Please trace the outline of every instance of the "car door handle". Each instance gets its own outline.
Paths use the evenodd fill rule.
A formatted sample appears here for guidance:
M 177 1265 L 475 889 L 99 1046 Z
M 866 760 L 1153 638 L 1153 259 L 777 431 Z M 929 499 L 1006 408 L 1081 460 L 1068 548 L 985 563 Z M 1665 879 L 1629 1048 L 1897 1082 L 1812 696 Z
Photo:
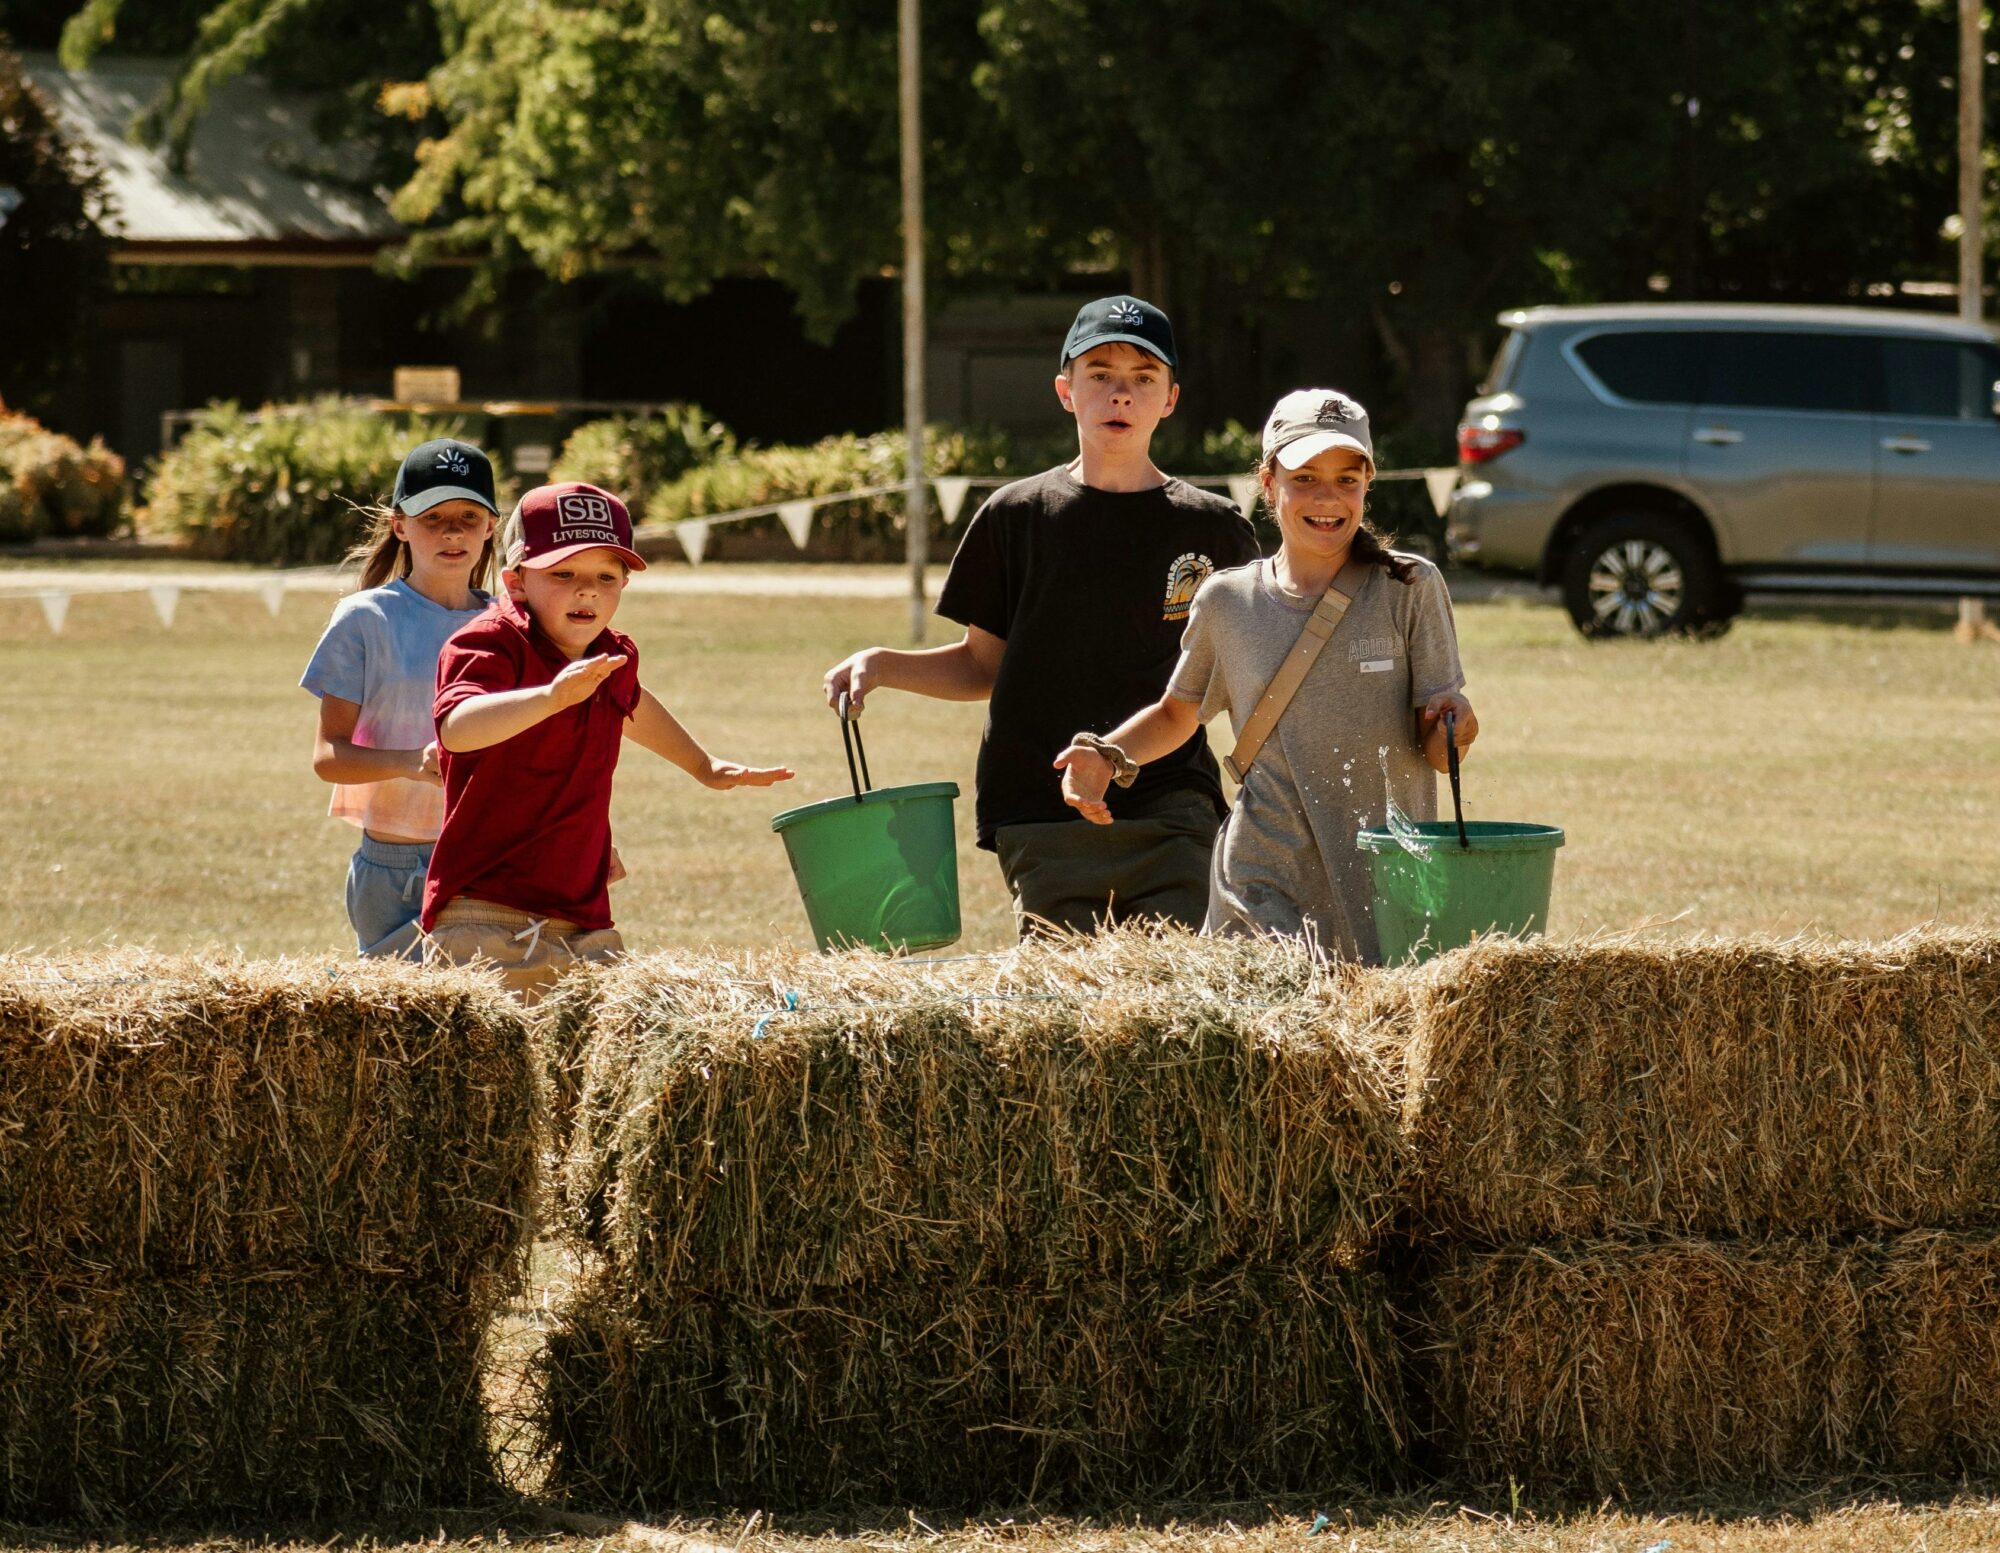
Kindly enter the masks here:
M 1881 439 L 1880 446 L 1885 450 L 1905 454 L 1931 452 L 1932 443 L 1916 436 L 1898 436 Z
M 1712 426 L 1698 429 L 1693 433 L 1693 439 L 1698 442 L 1714 445 L 1731 445 L 1743 442 L 1743 434 L 1739 431 L 1729 428 Z

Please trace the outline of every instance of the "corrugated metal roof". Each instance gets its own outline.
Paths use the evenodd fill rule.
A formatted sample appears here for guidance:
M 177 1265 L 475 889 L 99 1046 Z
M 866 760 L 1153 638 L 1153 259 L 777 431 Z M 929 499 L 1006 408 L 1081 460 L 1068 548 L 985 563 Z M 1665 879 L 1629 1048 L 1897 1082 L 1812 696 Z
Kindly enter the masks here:
M 386 191 L 363 194 L 287 170 L 300 165 L 339 165 L 343 153 L 312 134 L 310 100 L 280 98 L 255 80 L 239 77 L 216 90 L 194 133 L 186 172 L 173 171 L 166 149 L 135 145 L 126 136 L 134 119 L 156 100 L 176 70 L 174 61 L 102 57 L 83 73 L 69 73 L 52 52 L 22 55 L 29 78 L 48 97 L 66 133 L 88 145 L 104 168 L 114 207 L 106 227 L 118 237 L 136 243 L 343 242 L 391 239 L 402 231 L 386 210 Z

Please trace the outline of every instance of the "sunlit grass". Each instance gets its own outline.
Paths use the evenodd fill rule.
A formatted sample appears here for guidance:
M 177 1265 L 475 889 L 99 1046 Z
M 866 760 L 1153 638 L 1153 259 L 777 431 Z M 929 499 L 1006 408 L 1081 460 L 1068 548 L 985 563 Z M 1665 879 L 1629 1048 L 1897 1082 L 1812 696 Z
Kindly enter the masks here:
M 1942 614 L 1875 617 L 1763 612 L 1710 643 L 1585 644 L 1552 607 L 1516 600 L 1461 605 L 1458 618 L 1471 693 L 1485 731 L 1464 778 L 1468 814 L 1563 825 L 1551 930 L 1567 934 L 1671 920 L 1671 931 L 1892 934 L 1924 921 L 1991 922 L 2000 861 L 2000 727 L 1992 715 L 2000 648 L 1956 643 Z M 12 839 L 0 864 L 0 943 L 16 947 L 111 942 L 234 948 L 253 954 L 344 952 L 349 947 L 339 892 L 353 833 L 324 817 L 325 791 L 307 765 L 314 704 L 295 684 L 331 600 L 294 593 L 274 621 L 254 594 L 186 592 L 172 631 L 160 627 L 144 594 L 77 595 L 63 636 L 51 636 L 34 599 L 0 599 L 0 819 Z M 639 642 L 646 679 L 711 749 L 737 757 L 792 762 L 801 774 L 788 788 L 714 795 L 634 747 L 621 764 L 613 826 L 632 876 L 613 896 L 621 926 L 634 948 L 806 942 L 806 924 L 770 814 L 847 787 L 836 723 L 818 697 L 822 670 L 855 645 L 900 639 L 907 611 L 899 600 L 632 595 L 619 621 Z M 966 945 L 1007 943 L 1013 928 L 994 860 L 971 846 L 971 771 L 984 708 L 883 694 L 863 725 L 877 783 L 958 780 Z

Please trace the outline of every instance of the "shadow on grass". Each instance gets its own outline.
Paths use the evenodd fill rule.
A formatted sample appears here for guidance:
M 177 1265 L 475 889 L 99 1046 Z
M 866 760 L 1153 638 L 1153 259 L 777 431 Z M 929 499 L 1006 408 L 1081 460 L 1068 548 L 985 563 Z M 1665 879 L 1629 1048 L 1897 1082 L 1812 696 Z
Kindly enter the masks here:
M 1093 1535 L 1304 1533 L 1394 1532 L 1415 1536 L 1432 1527 L 1557 1528 L 1610 1516 L 1641 1521 L 1682 1520 L 1728 1526 L 1800 1525 L 1861 1511 L 1933 1512 L 2000 1499 L 2000 1478 L 1937 1479 L 1884 1477 L 1761 1489 L 1744 1488 L 1634 1497 L 1546 1495 L 1446 1482 L 1403 1495 L 1369 1492 L 1238 1500 L 1051 1507 L 1030 1503 L 977 1506 L 869 1506 L 833 1512 L 706 1506 L 638 1513 L 560 1507 L 518 1498 L 481 1506 L 293 1519 L 246 1515 L 191 1523 L 36 1524 L 0 1521 L 0 1542 L 9 1548 L 53 1550 L 127 1548 L 192 1550 L 423 1546 L 443 1550 L 528 1544 L 690 1549 L 741 1547 L 748 1539 L 881 1545 L 884 1539 L 1068 1540 Z

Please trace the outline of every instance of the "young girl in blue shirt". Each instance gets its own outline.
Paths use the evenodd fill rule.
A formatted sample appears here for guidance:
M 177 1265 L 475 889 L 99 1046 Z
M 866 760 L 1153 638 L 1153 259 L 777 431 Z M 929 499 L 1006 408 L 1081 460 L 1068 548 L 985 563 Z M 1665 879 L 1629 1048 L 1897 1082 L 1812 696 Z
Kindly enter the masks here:
M 346 908 L 362 956 L 420 957 L 418 918 L 430 856 L 442 822 L 443 800 L 432 711 L 437 661 L 445 640 L 491 603 L 498 515 L 491 464 L 480 449 L 448 437 L 424 443 L 405 456 L 389 506 L 373 509 L 374 528 L 350 558 L 361 562 L 360 590 L 340 600 L 300 682 L 320 703 L 313 749 L 313 771 L 334 788 L 328 812 L 362 830 L 347 876 Z

